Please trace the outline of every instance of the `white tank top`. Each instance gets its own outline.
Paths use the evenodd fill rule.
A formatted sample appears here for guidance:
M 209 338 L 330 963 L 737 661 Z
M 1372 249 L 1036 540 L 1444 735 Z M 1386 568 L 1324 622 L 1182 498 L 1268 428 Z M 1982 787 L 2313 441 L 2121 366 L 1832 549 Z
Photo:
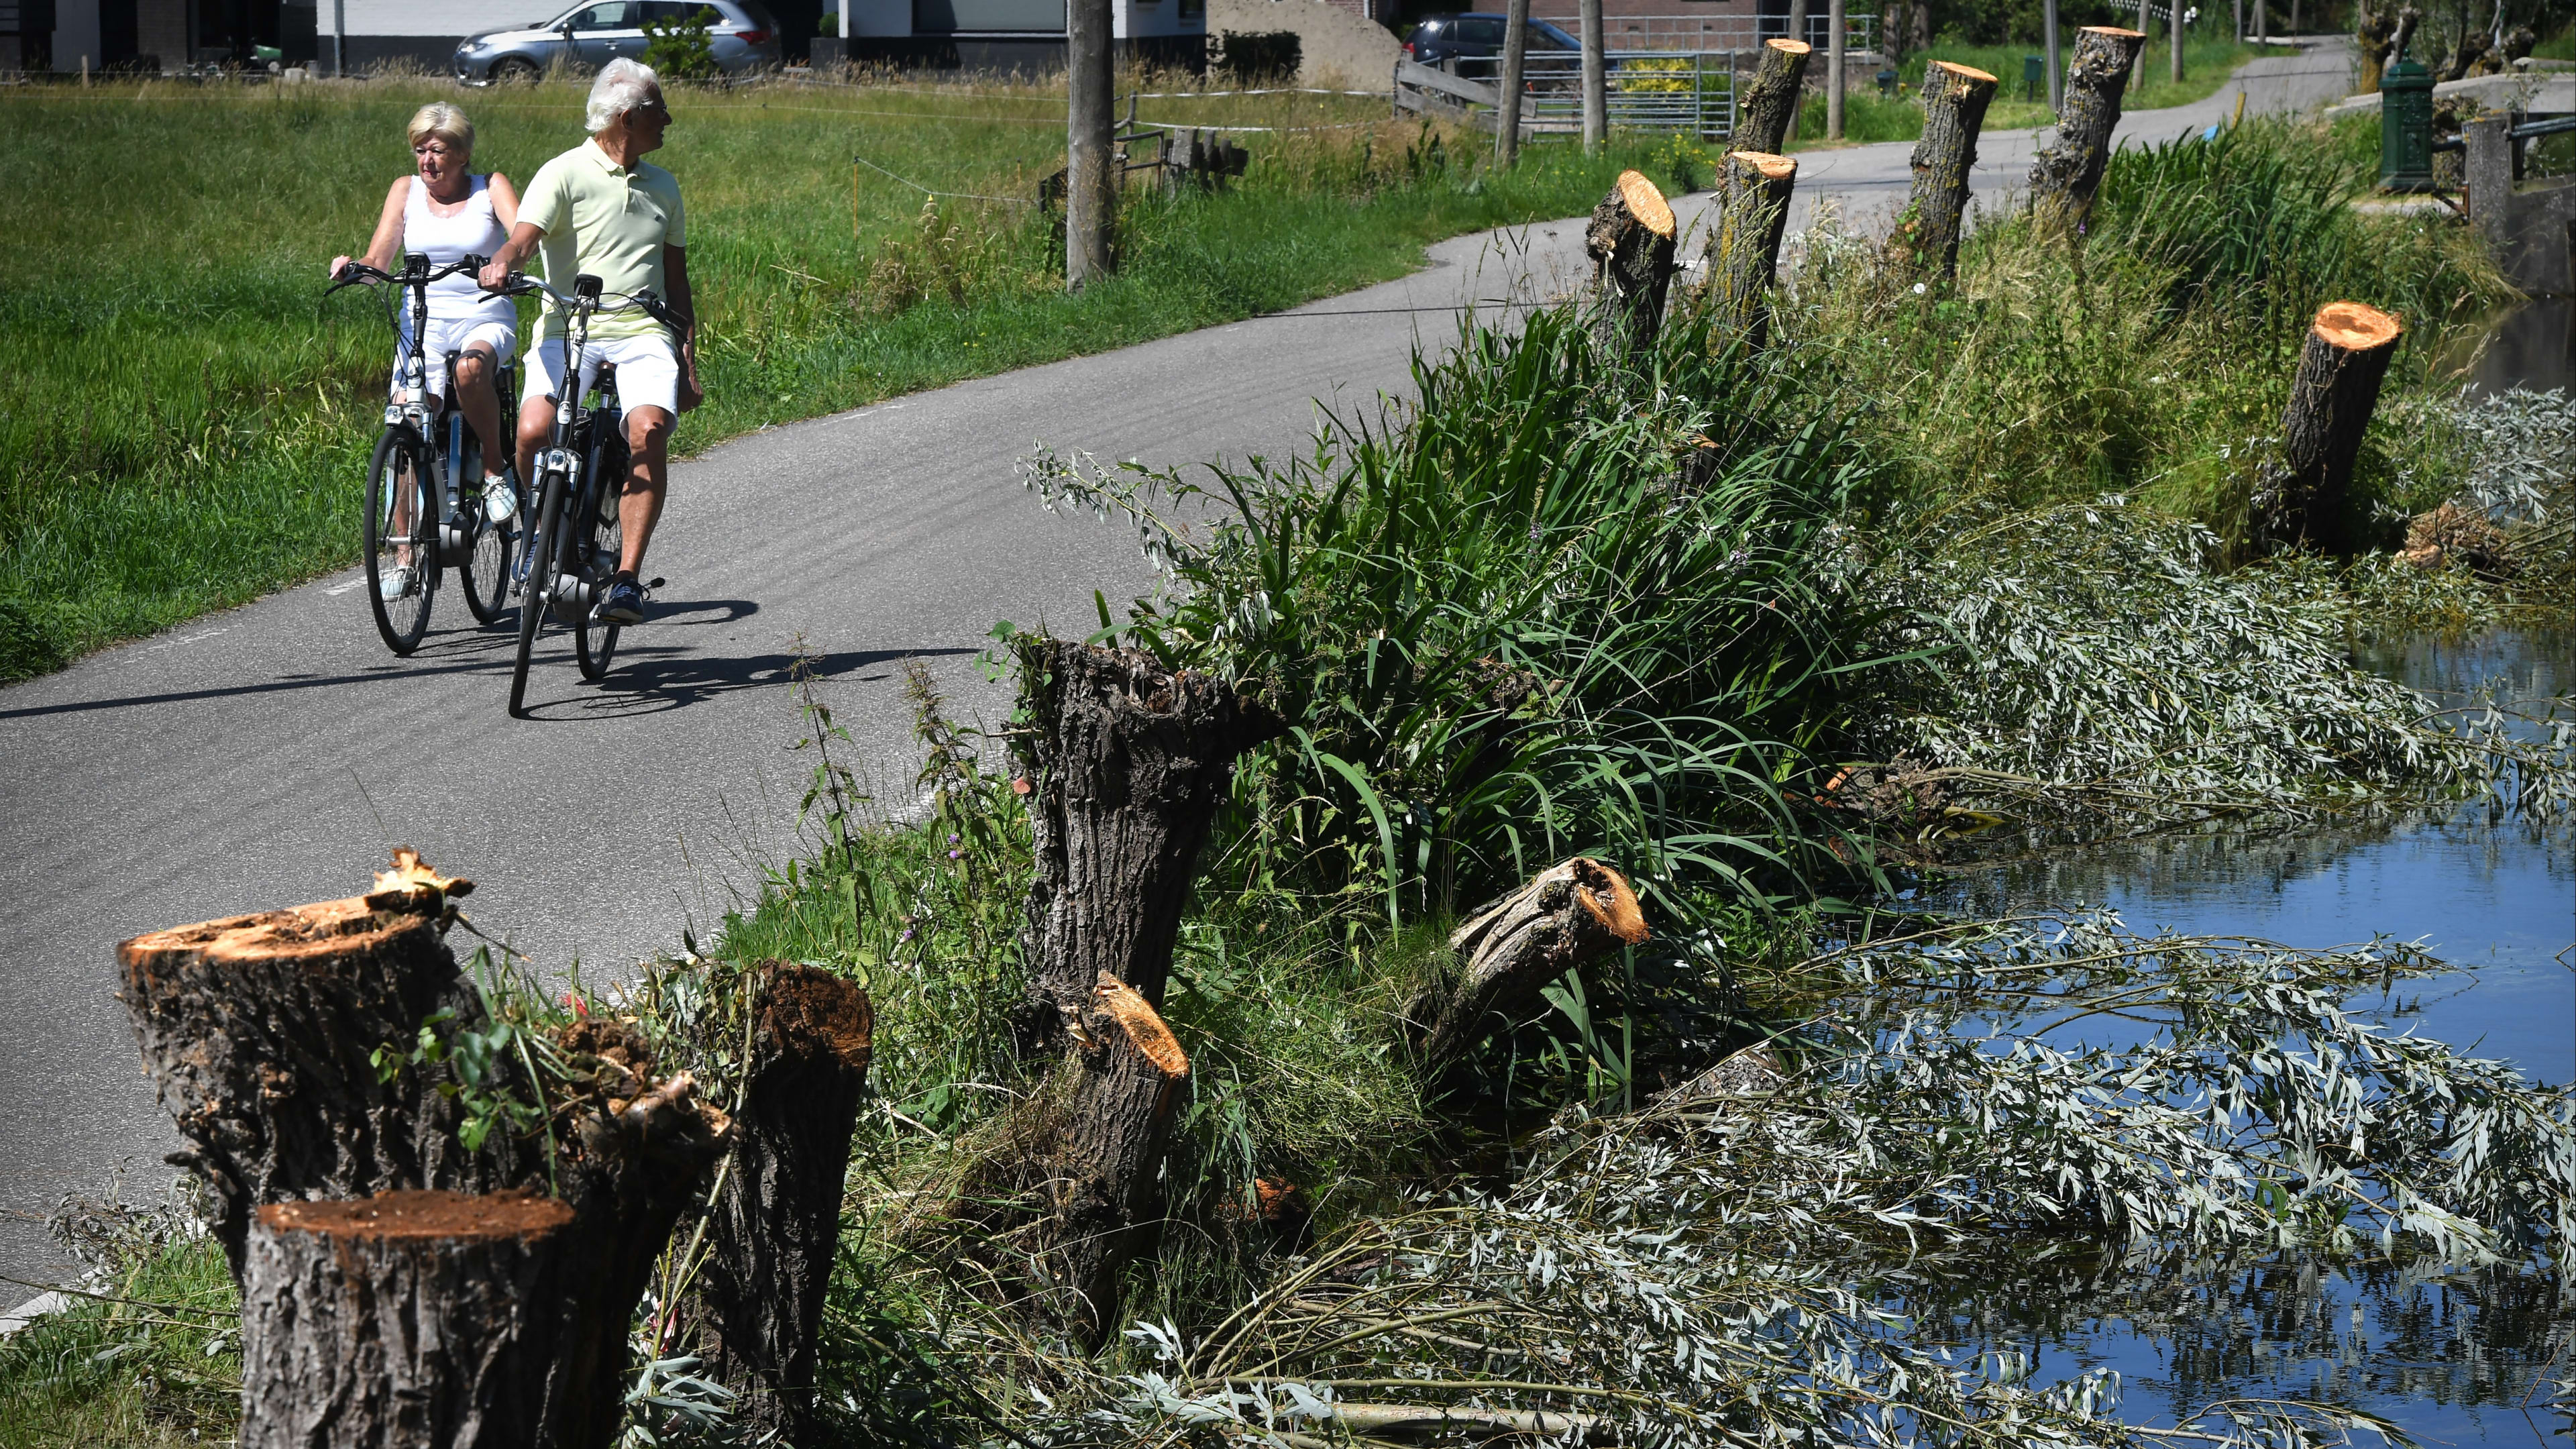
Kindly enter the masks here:
M 470 193 L 456 213 L 442 217 L 431 210 L 425 183 L 415 174 L 406 205 L 402 252 L 427 254 L 433 268 L 445 266 L 467 255 L 493 256 L 507 240 L 489 197 L 487 175 L 472 175 Z M 518 313 L 509 299 L 482 292 L 471 276 L 460 273 L 433 283 L 428 290 L 428 314 L 434 321 L 498 322 L 515 325 Z

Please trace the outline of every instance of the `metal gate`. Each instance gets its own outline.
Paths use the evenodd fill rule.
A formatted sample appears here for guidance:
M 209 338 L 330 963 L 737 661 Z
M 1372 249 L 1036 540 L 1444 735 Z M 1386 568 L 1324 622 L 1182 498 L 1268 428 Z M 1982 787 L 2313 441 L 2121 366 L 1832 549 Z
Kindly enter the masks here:
M 1607 119 L 1611 128 L 1685 132 L 1710 141 L 1730 139 L 1734 129 L 1736 52 L 1604 49 Z M 1525 104 L 1539 130 L 1581 129 L 1580 55 L 1552 50 L 1525 56 Z

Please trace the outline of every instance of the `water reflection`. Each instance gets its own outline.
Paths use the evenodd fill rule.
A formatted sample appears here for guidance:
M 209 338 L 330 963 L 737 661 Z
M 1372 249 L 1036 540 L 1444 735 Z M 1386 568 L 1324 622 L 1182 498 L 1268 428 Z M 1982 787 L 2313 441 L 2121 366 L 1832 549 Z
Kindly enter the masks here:
M 2576 387 L 2576 298 L 2546 297 L 2531 300 L 2501 317 L 2488 334 L 2468 347 L 2466 356 L 2449 359 L 2470 389 L 2481 394 L 2496 393 L 2519 387 L 2535 391 Z

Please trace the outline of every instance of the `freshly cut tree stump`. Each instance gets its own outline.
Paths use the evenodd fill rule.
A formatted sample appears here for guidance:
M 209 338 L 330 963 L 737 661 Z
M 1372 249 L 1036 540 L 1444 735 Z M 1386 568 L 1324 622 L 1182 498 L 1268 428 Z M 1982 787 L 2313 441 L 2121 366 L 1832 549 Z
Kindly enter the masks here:
M 2030 180 L 2034 221 L 2043 234 L 2062 236 L 2079 235 L 2086 224 L 2107 161 L 2130 73 L 2146 41 L 2142 31 L 2093 25 L 2079 30 L 2065 83 L 2065 95 L 2052 140 L 2037 151 Z
M 1913 179 L 1911 197 L 1889 241 L 1889 259 L 1901 267 L 1946 278 L 1954 275 L 1978 133 L 1999 82 L 1993 75 L 1965 66 L 1938 60 L 1927 62 L 1922 99 L 1925 111 L 1922 135 L 1910 157 Z
M 707 1366 L 740 1393 L 735 1418 L 756 1431 L 777 1431 L 788 1444 L 807 1441 L 825 1291 L 833 1268 L 850 1145 L 871 1056 L 872 1016 L 868 995 L 854 984 L 812 967 L 771 961 L 759 970 L 750 1069 L 736 1123 L 735 1145 L 716 1207 L 700 1296 L 707 1313 Z
M 1677 233 L 1676 220 L 1664 197 L 1649 179 L 1631 169 L 1620 174 L 1614 187 L 1597 207 L 1586 231 L 1586 250 L 1596 263 L 1596 336 L 1604 346 L 1622 348 L 1631 356 L 1651 349 L 1660 330 L 1674 264 Z
M 470 882 L 441 879 L 406 848 L 370 895 L 230 918 L 145 935 L 120 944 L 121 990 L 145 1063 L 189 1148 L 171 1159 L 200 1172 L 213 1190 L 216 1236 L 239 1283 L 251 1213 L 260 1204 L 307 1197 L 352 1199 L 395 1188 L 497 1189 L 519 1180 L 528 1154 L 501 1131 L 470 1153 L 456 1140 L 462 1110 L 439 1090 L 449 1079 L 444 1067 L 407 1066 L 385 1081 L 370 1059 L 377 1048 L 409 1049 L 426 1019 L 445 1009 L 464 1028 L 482 1024 L 481 1002 L 442 940 L 448 900 L 472 889 Z
M 1767 41 L 1760 50 L 1757 68 L 1739 103 L 1737 128 L 1734 138 L 1744 150 L 1761 153 L 1780 153 L 1793 133 L 1803 92 L 1803 77 L 1813 46 L 1798 40 L 1778 38 Z
M 1240 755 L 1286 730 L 1272 712 L 1203 673 L 1169 674 L 1141 653 L 1024 636 L 1017 649 L 1031 732 L 1019 738 L 1032 788 L 1027 793 L 1037 871 L 1025 904 L 1021 943 L 1030 972 L 1029 996 L 1014 1026 L 1023 1056 L 1052 1050 L 1091 1000 L 1094 983 L 1103 973 L 1132 987 L 1149 1003 L 1160 1003 L 1196 859 Z
M 1080 1340 L 1095 1350 L 1112 1336 L 1117 1322 L 1119 1280 L 1130 1262 L 1153 1249 L 1160 1230 L 1160 1173 L 1170 1122 L 1191 1071 L 1186 1055 L 1159 1015 L 1141 994 L 1103 971 L 1060 1071 L 1066 1076 L 1058 1148 L 1048 1168 L 1049 1229 L 1065 1280 L 1076 1292 L 1075 1327 Z
M 1728 342 L 1740 337 L 1748 348 L 1758 349 L 1766 343 L 1770 312 L 1768 294 L 1776 278 L 1777 264 L 1798 164 L 1789 157 L 1737 150 L 1726 157 L 1719 183 L 1720 209 L 1716 225 L 1709 234 L 1704 260 L 1705 286 L 1714 337 Z
M 1535 999 L 1544 986 L 1575 967 L 1622 946 L 1644 941 L 1650 932 L 1628 881 L 1618 872 L 1589 857 L 1577 857 L 1540 873 L 1526 885 L 1476 915 L 1452 934 L 1448 945 L 1464 961 L 1455 985 L 1427 992 L 1407 1010 L 1408 1026 L 1420 1034 L 1420 1057 L 1426 1070 L 1435 1073 L 1457 1060 L 1493 1029 L 1493 1015 L 1509 1016 Z
M 430 1191 L 394 1191 L 355 1201 L 296 1201 L 260 1206 L 248 1238 L 241 1336 L 243 1387 L 242 1449 L 532 1449 L 550 1438 L 548 1383 L 556 1361 L 558 1277 L 574 1214 L 563 1203 L 520 1191 L 477 1197 Z
M 2250 515 L 2253 550 L 2260 554 L 2301 546 L 2347 555 L 2359 545 L 2349 525 L 2348 490 L 2357 455 L 2403 326 L 2398 317 L 2357 302 L 2338 301 L 2321 308 L 2306 339 L 2285 413 L 2280 457 L 2258 483 Z

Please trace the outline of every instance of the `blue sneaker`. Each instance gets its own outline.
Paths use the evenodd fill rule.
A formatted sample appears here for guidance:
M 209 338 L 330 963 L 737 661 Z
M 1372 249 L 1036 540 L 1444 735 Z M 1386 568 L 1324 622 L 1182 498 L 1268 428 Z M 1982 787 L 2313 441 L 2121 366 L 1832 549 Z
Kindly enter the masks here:
M 627 625 L 640 623 L 644 614 L 644 598 L 642 590 L 632 574 L 622 572 L 616 575 L 596 609 L 597 617 L 608 623 Z

